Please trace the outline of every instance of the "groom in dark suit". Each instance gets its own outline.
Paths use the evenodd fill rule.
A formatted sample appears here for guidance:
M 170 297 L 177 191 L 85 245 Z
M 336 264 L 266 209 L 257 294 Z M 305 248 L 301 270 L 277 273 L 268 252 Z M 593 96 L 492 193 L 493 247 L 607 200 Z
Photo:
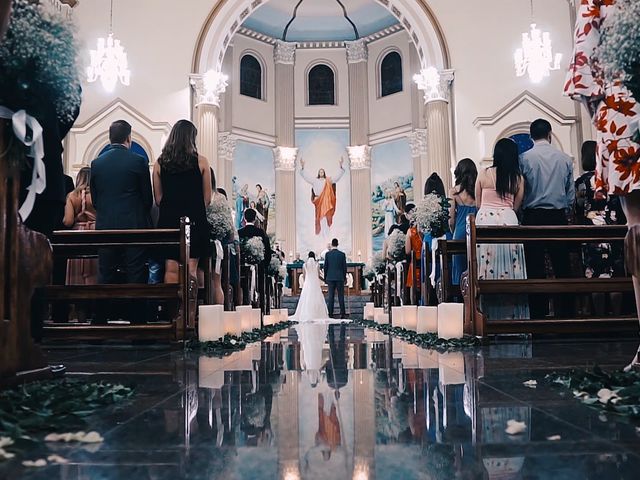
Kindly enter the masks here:
M 333 317 L 335 293 L 337 290 L 340 309 L 340 318 L 346 318 L 345 304 L 344 299 L 344 290 L 347 273 L 347 266 L 346 255 L 337 249 L 339 244 L 337 239 L 333 239 L 331 243 L 331 250 L 325 255 L 324 264 L 324 279 L 328 287 L 328 297 L 327 304 L 330 317 Z

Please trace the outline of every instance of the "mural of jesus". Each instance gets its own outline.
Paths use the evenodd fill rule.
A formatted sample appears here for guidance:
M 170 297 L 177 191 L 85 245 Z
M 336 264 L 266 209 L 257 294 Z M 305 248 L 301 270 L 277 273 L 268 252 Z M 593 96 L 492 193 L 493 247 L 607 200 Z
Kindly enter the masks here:
M 315 208 L 315 234 L 328 238 L 336 209 L 336 183 L 345 175 L 344 160 L 341 156 L 339 165 L 341 171 L 334 177 L 328 177 L 324 169 L 320 168 L 316 177 L 310 176 L 306 170 L 304 160 L 300 159 L 301 168 L 300 172 L 303 179 L 312 186 L 311 196 L 311 200 Z

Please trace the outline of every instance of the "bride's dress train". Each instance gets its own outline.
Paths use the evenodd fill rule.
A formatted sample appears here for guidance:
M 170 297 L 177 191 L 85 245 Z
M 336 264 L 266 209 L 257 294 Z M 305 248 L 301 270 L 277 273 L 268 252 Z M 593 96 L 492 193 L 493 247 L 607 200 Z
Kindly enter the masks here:
M 304 266 L 304 283 L 295 314 L 291 318 L 299 322 L 303 322 L 323 320 L 329 320 L 328 310 L 321 286 L 319 275 L 318 263 L 313 258 L 309 258 Z

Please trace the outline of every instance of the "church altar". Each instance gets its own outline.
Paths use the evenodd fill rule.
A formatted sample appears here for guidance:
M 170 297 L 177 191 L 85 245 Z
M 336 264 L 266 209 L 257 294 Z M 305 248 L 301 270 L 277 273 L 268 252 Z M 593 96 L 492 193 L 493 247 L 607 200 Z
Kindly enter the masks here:
M 303 273 L 303 268 L 304 264 L 301 261 L 296 263 L 289 263 L 287 266 L 288 284 L 291 289 L 291 295 L 296 296 L 300 295 L 302 287 L 300 281 L 300 277 Z M 363 273 L 364 263 L 347 262 L 347 275 L 351 275 L 353 279 L 353 287 L 349 289 L 349 293 L 358 295 L 362 293 L 363 289 Z M 322 282 L 323 290 L 326 290 L 326 284 Z M 321 261 L 320 263 L 321 269 L 324 262 Z

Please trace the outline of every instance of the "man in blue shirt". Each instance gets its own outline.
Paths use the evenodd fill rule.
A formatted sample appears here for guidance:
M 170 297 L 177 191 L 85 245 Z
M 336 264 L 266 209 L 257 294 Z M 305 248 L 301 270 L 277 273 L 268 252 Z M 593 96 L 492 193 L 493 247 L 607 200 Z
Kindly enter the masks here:
M 530 134 L 534 142 L 534 147 L 522 155 L 520 163 L 525 183 L 525 196 L 523 202 L 523 225 L 533 226 L 548 225 L 568 225 L 568 213 L 574 204 L 575 192 L 573 174 L 573 161 L 570 157 L 552 145 L 551 125 L 547 120 L 537 119 L 530 125 Z M 570 277 L 569 248 L 553 243 L 546 246 L 537 242 L 525 244 L 525 255 L 528 278 L 546 278 L 545 253 L 549 254 L 556 279 Z M 531 318 L 544 318 L 548 311 L 549 299 L 547 295 L 529 295 Z M 572 313 L 570 296 L 558 295 L 554 300 L 555 316 L 569 317 Z

